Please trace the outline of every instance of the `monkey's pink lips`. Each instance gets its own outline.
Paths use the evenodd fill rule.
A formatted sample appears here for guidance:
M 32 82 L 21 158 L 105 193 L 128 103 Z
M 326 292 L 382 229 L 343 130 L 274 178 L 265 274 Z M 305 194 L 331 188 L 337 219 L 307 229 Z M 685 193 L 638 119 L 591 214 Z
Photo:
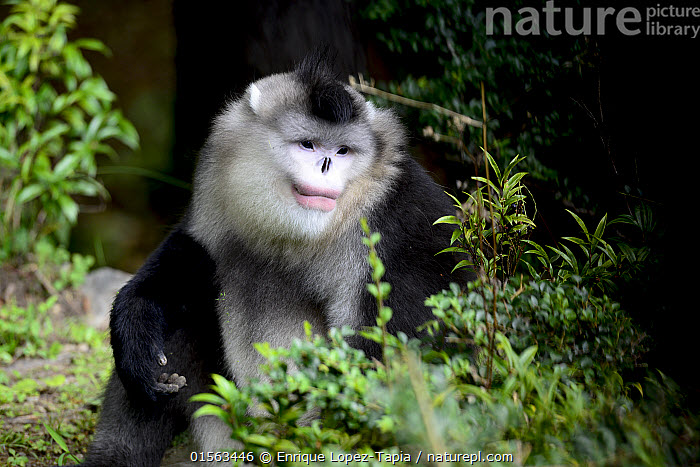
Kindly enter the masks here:
M 336 200 L 340 194 L 340 191 L 327 188 L 321 188 L 300 184 L 292 184 L 292 192 L 298 204 L 307 209 L 314 209 L 329 212 L 335 208 L 336 204 Z

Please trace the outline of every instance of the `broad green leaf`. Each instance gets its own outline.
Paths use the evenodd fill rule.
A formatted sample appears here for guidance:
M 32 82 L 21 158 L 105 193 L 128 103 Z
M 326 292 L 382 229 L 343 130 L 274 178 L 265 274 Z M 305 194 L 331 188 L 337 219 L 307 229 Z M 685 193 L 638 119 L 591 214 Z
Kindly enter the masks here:
M 520 364 L 523 369 L 527 367 L 531 363 L 535 356 L 537 352 L 538 348 L 535 344 L 534 346 L 529 347 L 522 352 L 519 357 Z
M 433 225 L 440 224 L 448 224 L 461 225 L 461 222 L 456 216 L 453 215 L 449 216 L 445 216 L 441 217 L 434 222 Z
M 26 186 L 19 192 L 15 201 L 18 206 L 32 200 L 37 197 L 44 192 L 44 187 L 38 184 L 32 184 Z
M 65 178 L 71 175 L 73 175 L 80 161 L 78 154 L 71 153 L 62 158 L 56 165 L 54 168 L 53 173 L 56 178 Z
M 471 261 L 465 260 L 461 260 L 452 270 L 451 272 L 453 273 L 457 270 L 461 268 L 470 267 L 468 266 L 473 266 L 473 264 Z
M 215 416 L 225 421 L 228 417 L 228 413 L 220 407 L 208 404 L 201 407 L 192 415 L 196 418 L 198 417 L 210 415 Z
M 100 52 L 108 56 L 111 55 L 111 52 L 107 46 L 103 43 L 96 39 L 82 38 L 74 41 L 74 44 L 79 48 Z
M 202 402 L 215 405 L 223 405 L 228 402 L 222 397 L 212 393 L 200 393 L 192 396 L 189 400 L 192 402 Z
M 121 117 L 118 124 L 121 131 L 122 132 L 118 139 L 123 143 L 133 150 L 138 149 L 140 140 L 139 136 L 137 131 L 130 121 L 125 118 Z
M 77 221 L 78 211 L 79 213 L 79 208 L 77 204 L 70 196 L 66 195 L 60 195 L 57 199 L 58 203 L 60 206 L 61 210 L 70 223 L 73 224 Z

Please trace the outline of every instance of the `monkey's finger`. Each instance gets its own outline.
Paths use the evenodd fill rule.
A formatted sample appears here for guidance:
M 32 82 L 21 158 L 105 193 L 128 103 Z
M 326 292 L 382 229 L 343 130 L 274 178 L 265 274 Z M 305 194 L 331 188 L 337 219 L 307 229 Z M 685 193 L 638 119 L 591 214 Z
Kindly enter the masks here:
M 170 375 L 166 373 L 162 373 L 157 380 L 157 385 L 158 389 L 167 392 L 175 392 L 186 385 L 186 378 L 176 373 Z M 174 389 L 175 386 L 178 389 Z
M 181 388 L 185 386 L 186 384 L 186 378 L 183 376 L 176 374 L 178 373 L 174 373 L 167 379 L 166 383 L 169 384 L 174 384 Z
M 171 394 L 176 393 L 179 391 L 180 387 L 176 384 L 166 384 L 158 383 L 156 386 L 157 390 L 164 393 Z

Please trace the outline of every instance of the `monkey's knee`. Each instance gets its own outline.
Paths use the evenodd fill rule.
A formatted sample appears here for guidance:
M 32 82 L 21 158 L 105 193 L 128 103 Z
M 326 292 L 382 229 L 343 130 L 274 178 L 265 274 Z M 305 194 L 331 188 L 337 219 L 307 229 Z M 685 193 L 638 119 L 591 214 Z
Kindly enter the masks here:
M 170 445 L 177 429 L 177 417 L 172 404 L 158 404 L 132 400 L 127 393 L 117 375 L 113 373 L 106 389 L 102 408 L 95 435 L 86 457 L 85 466 L 159 466 L 164 452 Z

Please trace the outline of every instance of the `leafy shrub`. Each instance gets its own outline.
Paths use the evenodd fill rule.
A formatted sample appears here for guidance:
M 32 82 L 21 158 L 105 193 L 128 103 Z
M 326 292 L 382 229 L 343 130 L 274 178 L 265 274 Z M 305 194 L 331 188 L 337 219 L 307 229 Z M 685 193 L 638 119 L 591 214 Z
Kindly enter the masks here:
M 289 349 L 273 349 L 263 344 L 256 347 L 269 361 L 261 367 L 265 380 L 238 387 L 216 375 L 215 394 L 200 394 L 193 399 L 206 403 L 196 415 L 216 415 L 232 427 L 232 438 L 242 443 L 237 452 L 252 452 L 256 460 L 263 451 L 272 452 L 279 465 L 294 465 L 293 459 L 276 457 L 278 452 L 324 456 L 326 460 L 352 454 L 369 454 L 370 465 L 379 465 L 393 455 L 399 462 L 414 463 L 420 454 L 425 461 L 427 453 L 481 453 L 483 460 L 487 454 L 512 454 L 516 463 L 538 464 L 595 462 L 656 465 L 688 461 L 698 454 L 697 444 L 685 441 L 698 440 L 696 422 L 682 411 L 679 398 L 666 388 L 665 378 L 653 378 L 645 386 L 657 391 L 647 405 L 635 407 L 619 377 L 605 382 L 605 386 L 585 386 L 567 377 L 570 372 L 566 365 L 552 366 L 539 363 L 536 345 L 517 353 L 506 338 L 498 332 L 493 384 L 489 389 L 474 381 L 484 381 L 472 365 L 471 355 L 456 351 L 437 364 L 431 351 L 422 351 L 417 341 L 406 342 L 405 336 L 386 340 L 394 356 L 387 367 L 367 359 L 362 352 L 348 346 L 344 339 L 353 331 L 333 329 L 328 340 L 317 336 L 295 341 Z M 681 450 L 670 449 L 668 444 L 680 446 Z M 458 325 L 445 318 L 446 326 Z M 672 427 L 657 431 L 656 426 Z
M 75 196 L 108 197 L 107 191 L 96 178 L 96 158 L 97 154 L 116 155 L 108 140 L 115 139 L 134 149 L 138 144 L 138 135 L 133 127 L 113 105 L 115 97 L 101 77 L 95 74 L 81 51 L 90 50 L 106 53 L 107 49 L 101 42 L 91 39 L 68 40 L 67 33 L 75 24 L 76 7 L 53 0 L 12 1 L 12 12 L 0 24 L 0 234 L 0 259 L 29 252 L 40 239 L 48 238 L 62 246 L 67 244 L 70 227 L 76 222 L 79 210 Z
M 38 305 L 29 304 L 25 307 L 19 307 L 11 303 L 0 306 L 0 361 L 8 363 L 21 356 L 40 356 L 44 358 L 55 357 L 61 347 L 57 342 L 48 346 L 48 338 L 53 334 L 53 325 L 47 311 L 56 303 L 57 297 L 53 296 Z
M 82 255 L 77 253 L 72 254 L 67 250 L 61 247 L 57 247 L 45 239 L 41 239 L 35 246 L 35 252 L 32 257 L 36 262 L 38 268 L 45 279 L 51 281 L 51 285 L 55 291 L 59 292 L 67 287 L 76 288 L 80 286 L 84 281 L 87 273 L 94 263 L 94 257 Z
M 439 355 L 446 363 L 452 354 L 470 354 L 476 349 L 489 348 L 489 337 L 494 331 L 503 335 L 516 352 L 523 352 L 532 347 L 538 348 L 538 362 L 551 367 L 565 366 L 569 375 L 590 384 L 597 383 L 602 384 L 616 372 L 630 370 L 641 364 L 645 350 L 645 335 L 636 328 L 628 314 L 606 296 L 597 299 L 579 284 L 556 284 L 540 280 L 518 285 L 511 281 L 496 289 L 496 300 L 493 299 L 493 288 L 473 284 L 468 292 L 463 292 L 457 287 L 430 297 L 426 302 L 438 319 L 428 324 L 431 334 L 452 343 Z M 470 375 L 470 381 L 488 386 L 490 382 L 484 381 L 485 367 L 478 367 L 478 378 Z M 495 316 L 488 310 L 494 301 L 497 307 Z
M 548 252 L 540 245 L 532 241 L 523 240 L 534 248 L 524 253 L 533 255 L 541 264 L 540 272 L 529 263 L 525 262 L 532 276 L 562 282 L 566 282 L 574 279 L 605 294 L 617 290 L 619 282 L 631 279 L 646 263 L 654 259 L 649 256 L 650 250 L 646 244 L 636 248 L 622 241 L 609 242 L 605 238 L 605 231 L 608 225 L 615 223 L 625 223 L 637 227 L 643 234 L 653 227 L 652 213 L 646 205 L 639 205 L 634 208 L 634 216 L 628 214 L 620 216 L 609 224 L 606 213 L 599 222 L 595 230 L 591 233 L 581 218 L 574 212 L 567 210 L 577 223 L 583 235 L 579 237 L 567 236 L 562 239 L 577 247 L 578 254 L 564 243 L 555 247 L 547 245 Z

